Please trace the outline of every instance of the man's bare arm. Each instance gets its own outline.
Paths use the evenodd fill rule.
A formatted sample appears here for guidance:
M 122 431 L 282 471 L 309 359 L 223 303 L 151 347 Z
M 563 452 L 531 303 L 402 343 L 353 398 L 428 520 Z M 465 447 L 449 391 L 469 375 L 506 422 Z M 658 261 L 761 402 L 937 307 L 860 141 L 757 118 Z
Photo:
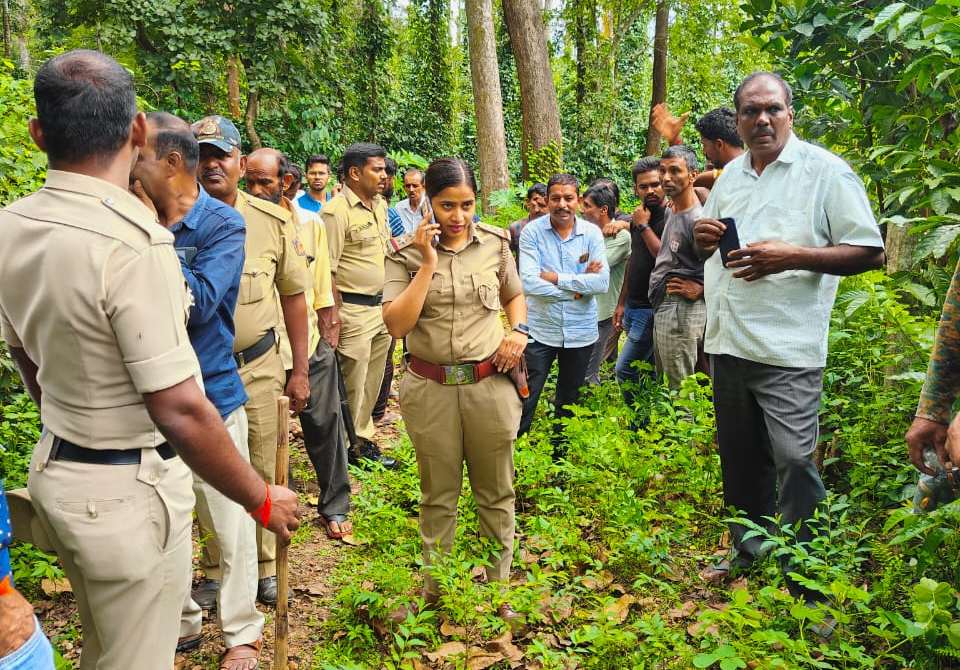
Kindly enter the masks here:
M 38 367 L 29 356 L 23 348 L 18 347 L 8 346 L 10 353 L 18 368 L 20 376 L 31 398 L 38 408 L 41 408 L 42 392 L 37 379 Z

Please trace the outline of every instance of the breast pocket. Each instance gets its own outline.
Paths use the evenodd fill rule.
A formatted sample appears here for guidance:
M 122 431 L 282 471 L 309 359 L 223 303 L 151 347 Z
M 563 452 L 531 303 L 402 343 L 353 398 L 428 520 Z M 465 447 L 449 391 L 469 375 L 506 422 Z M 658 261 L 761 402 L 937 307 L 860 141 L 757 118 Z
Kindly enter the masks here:
M 481 273 L 472 275 L 474 285 L 474 289 L 481 304 L 489 310 L 499 311 L 500 307 L 499 288 L 499 284 L 497 276 L 492 273 Z
M 372 221 L 350 229 L 346 233 L 346 239 L 359 244 L 363 244 L 367 243 L 371 240 L 378 237 L 378 231 L 376 226 Z
M 240 282 L 238 297 L 238 304 L 248 304 L 258 302 L 271 295 L 271 290 L 276 267 L 275 260 L 268 258 L 256 258 L 245 263 Z
M 430 283 L 424 303 L 423 313 L 427 316 L 437 316 L 444 312 L 449 306 L 451 302 L 449 295 L 451 288 L 444 275 L 435 272 Z

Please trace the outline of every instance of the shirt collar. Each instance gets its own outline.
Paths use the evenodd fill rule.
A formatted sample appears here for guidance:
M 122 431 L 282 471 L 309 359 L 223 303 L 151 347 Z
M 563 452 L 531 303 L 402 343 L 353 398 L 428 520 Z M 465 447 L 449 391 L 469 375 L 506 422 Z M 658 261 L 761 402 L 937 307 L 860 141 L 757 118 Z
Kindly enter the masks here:
M 196 201 L 183 219 L 170 227 L 171 232 L 178 230 L 183 226 L 191 230 L 196 230 L 200 222 L 202 214 L 205 210 L 210 199 L 210 196 L 204 190 L 202 186 L 198 183 L 199 194 Z
M 802 143 L 792 131 L 787 141 L 776 160 L 770 164 L 781 162 L 791 164 L 798 160 L 802 147 Z M 752 159 L 749 148 L 743 155 L 742 168 L 744 172 L 753 172 Z
M 130 207 L 141 210 L 135 213 L 142 218 L 145 214 L 153 221 L 157 220 L 156 214 L 131 193 L 106 180 L 74 172 L 50 169 L 47 174 L 44 187 L 52 189 L 74 192 L 102 200 L 111 206 L 115 204 L 121 205 L 126 209 Z

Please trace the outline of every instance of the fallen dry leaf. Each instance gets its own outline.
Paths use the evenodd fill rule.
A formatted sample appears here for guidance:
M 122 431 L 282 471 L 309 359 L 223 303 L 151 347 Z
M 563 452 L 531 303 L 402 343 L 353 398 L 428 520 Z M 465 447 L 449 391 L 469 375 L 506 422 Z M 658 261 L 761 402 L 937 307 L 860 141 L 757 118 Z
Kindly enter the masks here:
M 466 629 L 463 627 L 453 625 L 448 620 L 444 620 L 440 627 L 440 632 L 443 637 L 456 637 L 461 638 L 466 637 Z
M 41 587 L 44 593 L 49 597 L 53 596 L 60 593 L 72 593 L 72 587 L 68 579 L 64 578 L 53 580 L 45 578 L 41 580 Z
M 630 594 L 622 596 L 618 599 L 604 608 L 604 612 L 608 618 L 623 623 L 628 616 L 631 605 L 636 602 L 636 598 Z
M 312 507 L 316 507 L 319 502 L 319 495 L 310 493 L 312 494 L 307 494 L 306 499 L 308 504 Z
M 709 635 L 719 639 L 719 632 L 717 624 L 710 624 L 709 626 L 705 626 L 700 622 L 695 622 L 686 627 L 687 633 L 692 637 L 699 637 Z
M 447 642 L 442 645 L 433 652 L 428 652 L 423 655 L 430 661 L 435 662 L 440 661 L 454 655 L 466 653 L 467 647 L 461 642 Z
M 613 582 L 614 578 L 613 574 L 607 570 L 603 570 L 595 575 L 586 577 L 582 580 L 582 584 L 588 589 L 597 590 L 603 589 L 609 586 Z
M 343 535 L 341 541 L 345 544 L 352 546 L 360 546 L 364 543 L 362 541 L 357 539 L 353 533 L 348 533 Z
M 473 647 L 469 650 L 466 668 L 469 670 L 482 670 L 492 666 L 504 659 L 504 655 L 497 653 L 492 653 L 477 647 Z
M 674 619 L 684 618 L 690 616 L 696 609 L 696 604 L 692 601 L 685 601 L 681 607 L 672 609 L 669 611 L 667 616 Z
M 506 659 L 512 662 L 519 661 L 524 657 L 524 653 L 512 643 L 512 633 L 508 630 L 495 639 L 483 644 L 487 651 L 500 653 Z

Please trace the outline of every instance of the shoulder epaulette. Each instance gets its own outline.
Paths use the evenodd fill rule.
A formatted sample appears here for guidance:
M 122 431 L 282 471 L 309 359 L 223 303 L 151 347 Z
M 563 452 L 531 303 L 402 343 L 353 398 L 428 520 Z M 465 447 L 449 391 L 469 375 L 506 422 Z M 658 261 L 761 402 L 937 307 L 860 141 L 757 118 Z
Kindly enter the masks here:
M 481 222 L 479 222 L 475 225 L 480 229 L 497 236 L 508 241 L 511 239 L 509 231 L 507 229 Z
M 387 242 L 388 251 L 392 251 L 397 252 L 411 245 L 414 238 L 413 232 L 396 237 L 390 238 Z
M 241 197 L 244 197 L 247 205 L 285 223 L 291 221 L 293 215 L 282 207 L 268 201 L 244 193 Z

